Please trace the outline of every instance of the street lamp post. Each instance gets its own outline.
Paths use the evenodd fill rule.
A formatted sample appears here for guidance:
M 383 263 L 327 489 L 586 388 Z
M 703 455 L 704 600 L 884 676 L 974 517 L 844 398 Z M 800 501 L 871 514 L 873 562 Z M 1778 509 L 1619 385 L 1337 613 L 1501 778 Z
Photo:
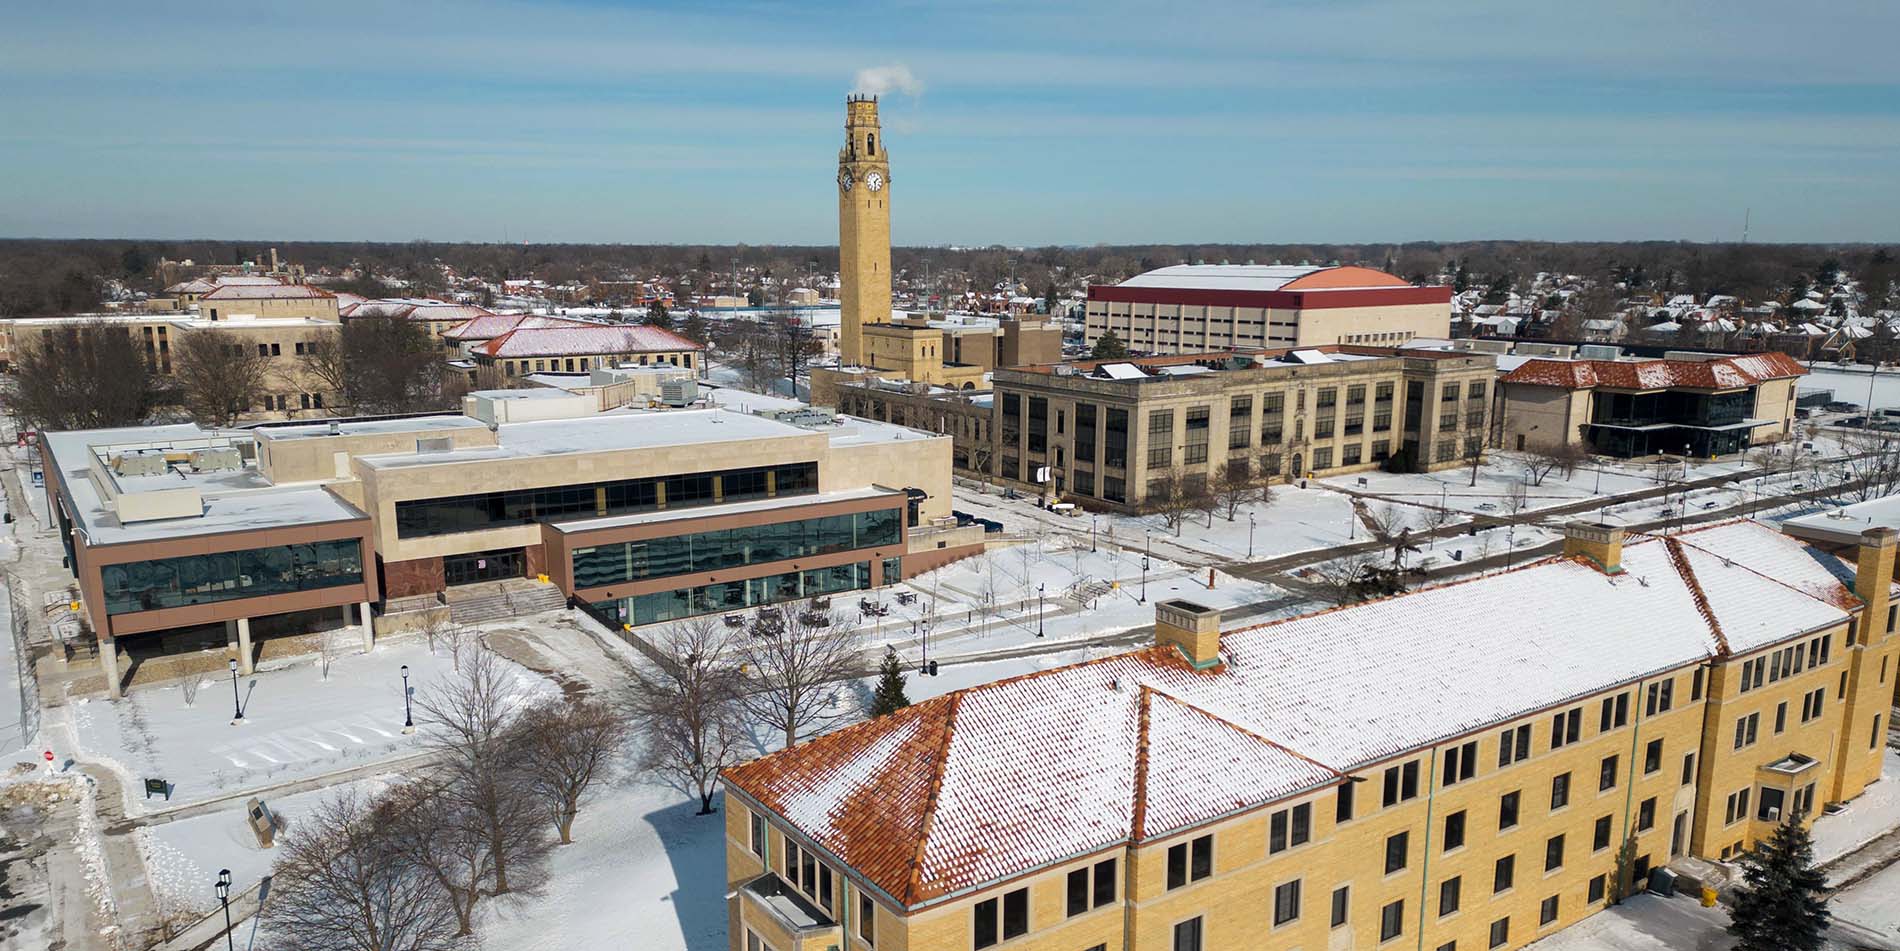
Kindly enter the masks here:
M 233 925 L 231 919 L 228 900 L 232 880 L 230 869 L 221 869 L 215 884 L 215 891 L 223 909 L 226 926 L 227 947 L 228 951 L 234 951 Z
M 1091 553 L 1097 552 L 1097 522 L 1098 516 L 1091 513 Z
M 1141 585 L 1141 593 L 1137 603 L 1145 604 L 1146 598 L 1147 577 L 1150 561 L 1152 546 L 1152 532 L 1145 532 L 1144 553 L 1141 565 L 1142 570 Z
M 1254 535 L 1256 524 L 1256 518 L 1254 513 L 1249 512 L 1249 528 L 1248 557 L 1250 561 L 1254 556 Z
M 405 721 L 402 732 L 406 734 L 412 734 L 415 728 L 412 719 L 409 680 L 409 667 L 405 664 L 400 668 L 403 685 L 403 695 L 405 710 Z
M 234 712 L 233 725 L 241 724 L 244 718 L 241 706 L 238 684 L 238 662 L 233 659 L 228 662 L 233 690 Z
M 1041 639 L 1044 635 L 1044 593 L 1046 585 L 1042 583 L 1038 583 L 1038 624 L 1037 635 Z

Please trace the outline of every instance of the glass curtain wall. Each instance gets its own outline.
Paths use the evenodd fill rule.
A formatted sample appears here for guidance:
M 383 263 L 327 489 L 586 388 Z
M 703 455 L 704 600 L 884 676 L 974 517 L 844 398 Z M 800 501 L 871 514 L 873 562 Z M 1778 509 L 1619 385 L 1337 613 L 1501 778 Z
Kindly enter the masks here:
M 900 509 L 881 509 L 873 511 L 690 534 L 574 549 L 572 560 L 574 586 L 579 589 L 625 581 L 694 573 L 899 543 L 903 517 Z
M 360 584 L 364 578 L 360 542 L 357 538 L 123 563 L 101 568 L 107 614 L 121 614 L 202 604 L 329 587 Z

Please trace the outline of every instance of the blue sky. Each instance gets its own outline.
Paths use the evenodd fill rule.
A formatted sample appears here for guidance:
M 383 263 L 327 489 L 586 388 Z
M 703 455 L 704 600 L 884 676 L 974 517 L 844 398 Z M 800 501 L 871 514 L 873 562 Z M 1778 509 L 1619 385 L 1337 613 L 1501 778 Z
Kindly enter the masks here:
M 1174 3 L 1066 2 L 557 3 L 326 0 L 321 3 L 13 3 L 0 20 L 0 236 L 836 243 L 834 172 L 844 97 L 863 70 L 913 80 L 885 98 L 896 241 L 907 244 L 1387 241 L 1476 238 L 1729 240 L 1739 237 L 1745 208 L 1758 241 L 1900 240 L 1900 73 L 1892 66 L 1900 3 L 1675 0 Z

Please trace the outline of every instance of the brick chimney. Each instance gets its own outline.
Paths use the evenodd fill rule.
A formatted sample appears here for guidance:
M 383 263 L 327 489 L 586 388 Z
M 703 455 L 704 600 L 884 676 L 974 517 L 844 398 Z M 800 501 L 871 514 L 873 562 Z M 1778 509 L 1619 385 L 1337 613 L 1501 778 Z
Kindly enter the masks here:
M 1563 556 L 1582 555 L 1592 560 L 1607 573 L 1616 574 L 1622 571 L 1620 564 L 1624 537 L 1624 532 L 1622 528 L 1604 524 L 1576 521 L 1565 524 Z
M 1197 669 L 1206 669 L 1219 665 L 1220 629 L 1221 611 L 1182 599 L 1156 602 L 1155 631 L 1157 644 L 1174 646 Z
M 1860 535 L 1855 574 L 1855 592 L 1867 606 L 1862 624 L 1861 641 L 1870 644 L 1885 632 L 1889 597 L 1889 585 L 1893 578 L 1896 556 L 1896 544 L 1900 542 L 1900 533 L 1891 527 L 1882 526 L 1865 529 Z

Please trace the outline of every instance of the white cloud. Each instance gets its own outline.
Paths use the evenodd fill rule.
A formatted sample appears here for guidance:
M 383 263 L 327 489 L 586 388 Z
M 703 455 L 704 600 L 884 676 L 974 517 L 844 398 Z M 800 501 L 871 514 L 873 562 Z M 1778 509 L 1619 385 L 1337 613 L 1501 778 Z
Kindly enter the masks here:
M 851 92 L 858 94 L 885 95 L 895 91 L 913 97 L 921 96 L 925 85 L 911 72 L 908 66 L 901 64 L 892 64 L 861 69 L 857 72 Z

